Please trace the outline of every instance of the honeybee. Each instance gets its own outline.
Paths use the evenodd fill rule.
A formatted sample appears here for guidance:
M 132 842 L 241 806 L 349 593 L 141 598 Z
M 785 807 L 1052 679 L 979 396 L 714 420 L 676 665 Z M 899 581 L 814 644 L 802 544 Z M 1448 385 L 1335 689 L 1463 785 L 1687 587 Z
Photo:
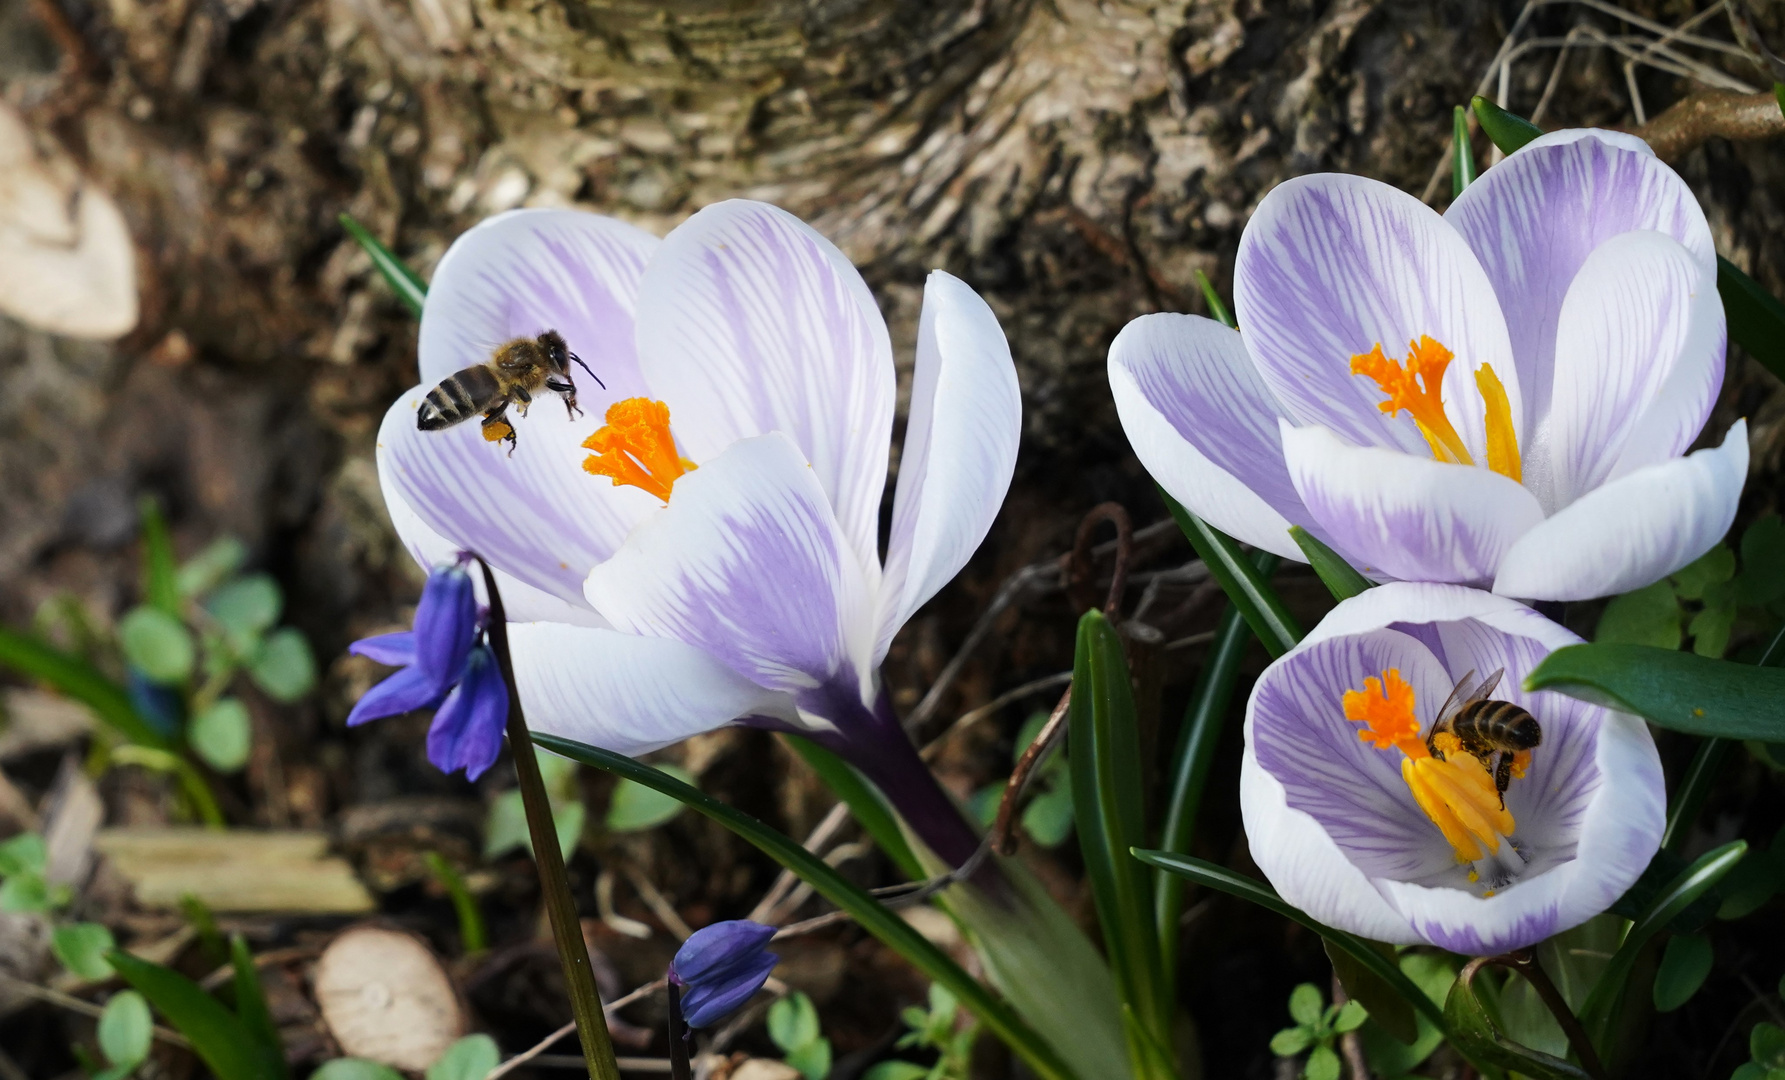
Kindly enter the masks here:
M 562 396 L 572 419 L 581 414 L 568 364 L 574 360 L 605 390 L 605 384 L 567 345 L 561 334 L 549 329 L 534 338 L 516 338 L 497 347 L 487 362 L 465 368 L 446 378 L 428 392 L 417 413 L 417 428 L 424 431 L 443 430 L 483 412 L 482 434 L 488 442 L 508 441 L 510 456 L 519 441 L 506 414 L 510 404 L 516 404 L 524 417 L 534 395 L 543 389 Z
M 1438 718 L 1426 742 L 1431 754 L 1442 761 L 1444 754 L 1435 744 L 1439 733 L 1451 732 L 1461 744 L 1461 748 L 1492 770 L 1502 806 L 1511 778 L 1516 754 L 1536 748 L 1542 741 L 1541 728 L 1535 716 L 1512 702 L 1488 698 L 1504 673 L 1503 668 L 1476 682 L 1474 669 L 1463 675 L 1438 711 Z

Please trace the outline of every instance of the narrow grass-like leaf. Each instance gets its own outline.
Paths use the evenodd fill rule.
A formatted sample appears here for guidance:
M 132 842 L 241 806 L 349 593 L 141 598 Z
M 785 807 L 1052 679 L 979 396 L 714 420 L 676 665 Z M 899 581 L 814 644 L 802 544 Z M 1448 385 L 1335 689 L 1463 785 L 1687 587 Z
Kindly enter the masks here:
M 1717 283 L 1726 310 L 1729 337 L 1777 377 L 1785 380 L 1785 305 L 1751 277 L 1726 259 L 1719 256 Z
M 99 718 L 131 742 L 158 748 L 168 747 L 168 741 L 137 714 L 126 691 L 83 660 L 60 651 L 36 638 L 0 628 L 0 664 L 48 684 L 91 708 Z
M 1726 739 L 1708 738 L 1700 743 L 1682 779 L 1676 787 L 1668 811 L 1661 847 L 1676 854 L 1684 845 L 1692 825 L 1708 796 L 1731 743 Z
M 1485 97 L 1478 95 L 1471 100 L 1472 108 L 1481 127 L 1491 140 L 1503 153 L 1510 154 L 1544 133 L 1541 129 L 1524 118 L 1503 109 Z
M 1261 572 L 1246 556 L 1237 542 L 1215 529 L 1160 489 L 1161 497 L 1185 535 L 1229 598 L 1273 657 L 1282 656 L 1302 637 L 1303 631 L 1269 583 L 1267 573 Z
M 1713 966 L 1714 951 L 1711 939 L 1703 935 L 1684 935 L 1669 939 L 1657 972 L 1652 996 L 1655 1010 L 1662 1013 L 1674 1011 L 1691 999 L 1703 985 Z
M 246 1032 L 270 1052 L 269 1059 L 278 1063 L 280 1076 L 285 1073 L 283 1046 L 278 1030 L 271 1017 L 261 984 L 257 966 L 244 938 L 239 933 L 231 937 L 230 944 L 236 1014 Z
M 421 315 L 427 289 L 425 282 L 367 229 L 349 214 L 341 213 L 337 217 L 343 227 L 369 255 L 374 265 L 397 295 L 418 319 Z
M 856 770 L 840 757 L 804 737 L 785 733 L 781 737 L 818 775 L 837 797 L 847 804 L 857 821 L 882 850 L 907 877 L 913 880 L 924 878 L 924 871 L 895 817 L 877 791 Z
M 454 906 L 461 937 L 461 946 L 466 955 L 481 952 L 486 946 L 485 926 L 479 906 L 463 878 L 452 864 L 436 851 L 424 852 L 424 861 L 435 878 L 446 891 Z
M 996 1035 L 1005 1041 L 1043 1080 L 1065 1080 L 1073 1075 L 1047 1041 L 961 967 L 889 909 L 790 838 L 726 804 L 626 756 L 556 736 L 535 733 L 534 741 L 552 752 L 675 796 L 688 806 L 723 825 L 790 870 L 934 981 L 943 984 Z
M 1640 645 L 1586 644 L 1557 649 L 1532 670 L 1523 683 L 1526 691 L 1549 690 L 1641 716 L 1659 726 L 1693 735 L 1785 742 L 1785 711 L 1778 706 L 1785 698 L 1785 670 L 1738 663 Z
M 1395 965 L 1389 962 L 1366 940 L 1321 923 L 1283 900 L 1269 885 L 1200 859 L 1156 850 L 1133 849 L 1132 854 L 1140 861 L 1200 884 L 1252 902 L 1306 927 L 1345 951 L 1390 986 L 1441 1029 L 1446 1029 L 1446 1021 L 1440 1008 Z
M 196 1053 L 220 1080 L 281 1080 L 284 1063 L 250 1033 L 246 1025 L 196 983 L 174 971 L 116 950 L 106 957 L 121 976 L 167 1018 L 171 1025 L 191 1042 Z
M 1740 862 L 1747 852 L 1746 841 L 1737 840 L 1711 850 L 1692 863 L 1657 894 L 1637 917 L 1580 1010 L 1581 1021 L 1597 1046 L 1604 1052 L 1609 1052 L 1608 1036 L 1613 1031 L 1631 972 L 1644 945 L 1678 915 L 1713 887 Z
M 1080 618 L 1068 725 L 1072 787 L 1082 858 L 1091 883 L 1105 946 L 1123 1003 L 1146 1037 L 1141 1038 L 1127 1025 L 1132 1063 L 1138 1076 L 1155 1075 L 1152 1049 L 1146 1042 L 1169 1043 L 1170 1015 L 1158 948 L 1149 873 L 1127 853 L 1144 839 L 1143 781 L 1138 736 L 1138 723 L 1127 662 L 1119 635 L 1101 611 L 1091 610 Z
M 1212 282 L 1202 270 L 1198 269 L 1193 273 L 1200 288 L 1208 308 L 1210 317 L 1230 328 L 1237 326 L 1235 320 L 1229 309 L 1220 296 Z
M 1453 198 L 1460 196 L 1476 177 L 1476 167 L 1468 121 L 1468 111 L 1459 104 L 1453 110 L 1453 154 L 1452 158 Z
M 1447 998 L 1444 1011 L 1449 1027 L 1452 1045 L 1475 1059 L 1515 1071 L 1534 1080 L 1592 1080 L 1589 1073 L 1568 1061 L 1527 1047 L 1508 1038 L 1501 1033 L 1476 991 L 1470 978 L 1457 979 Z
M 1374 586 L 1371 582 L 1329 547 L 1298 524 L 1290 528 L 1289 533 L 1308 559 L 1312 568 L 1336 599 L 1343 600 L 1359 594 Z
M 178 585 L 178 577 L 171 540 L 165 518 L 156 499 L 151 496 L 143 496 L 138 502 L 143 548 L 145 596 L 148 604 L 176 618 L 181 615 L 181 595 Z

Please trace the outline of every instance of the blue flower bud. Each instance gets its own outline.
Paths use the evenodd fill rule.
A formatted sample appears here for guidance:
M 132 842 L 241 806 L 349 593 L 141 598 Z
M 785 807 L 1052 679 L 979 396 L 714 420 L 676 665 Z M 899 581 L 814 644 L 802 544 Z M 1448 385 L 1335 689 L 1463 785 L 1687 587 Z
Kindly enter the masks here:
M 428 758 L 438 768 L 447 774 L 463 768 L 468 780 L 475 780 L 495 762 L 500 751 L 508 712 L 508 691 L 493 651 L 486 645 L 480 645 L 469 653 L 460 682 L 437 711 L 427 739 Z
M 678 951 L 669 969 L 670 978 L 688 989 L 681 1006 L 688 1026 L 696 1029 L 718 1022 L 744 1004 L 764 984 L 779 958 L 763 948 L 776 932 L 776 928 L 746 920 L 734 920 L 713 924 L 692 934 Z
M 476 600 L 470 575 L 457 565 L 435 568 L 430 575 L 417 607 L 414 624 L 415 664 L 443 690 L 460 676 L 477 633 Z

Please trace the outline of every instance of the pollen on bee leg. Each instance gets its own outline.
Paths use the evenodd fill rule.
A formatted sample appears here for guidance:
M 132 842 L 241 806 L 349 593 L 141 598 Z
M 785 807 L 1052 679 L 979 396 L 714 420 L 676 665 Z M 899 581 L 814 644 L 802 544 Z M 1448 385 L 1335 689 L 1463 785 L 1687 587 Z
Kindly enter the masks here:
M 670 413 L 666 403 L 641 397 L 617 401 L 606 411 L 605 424 L 581 444 L 596 453 L 585 459 L 583 467 L 590 474 L 610 477 L 615 485 L 636 486 L 667 503 L 675 481 L 696 465 L 678 455 L 669 423 Z

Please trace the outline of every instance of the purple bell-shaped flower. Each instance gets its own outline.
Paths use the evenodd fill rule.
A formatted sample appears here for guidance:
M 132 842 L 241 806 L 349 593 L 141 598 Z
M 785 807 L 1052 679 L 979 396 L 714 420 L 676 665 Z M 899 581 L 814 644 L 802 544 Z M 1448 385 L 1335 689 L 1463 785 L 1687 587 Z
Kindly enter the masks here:
M 780 958 L 764 948 L 777 929 L 748 920 L 731 920 L 710 925 L 692 934 L 677 952 L 668 971 L 669 980 L 684 990 L 680 1005 L 689 1028 L 707 1027 L 731 1014 L 761 988 Z

